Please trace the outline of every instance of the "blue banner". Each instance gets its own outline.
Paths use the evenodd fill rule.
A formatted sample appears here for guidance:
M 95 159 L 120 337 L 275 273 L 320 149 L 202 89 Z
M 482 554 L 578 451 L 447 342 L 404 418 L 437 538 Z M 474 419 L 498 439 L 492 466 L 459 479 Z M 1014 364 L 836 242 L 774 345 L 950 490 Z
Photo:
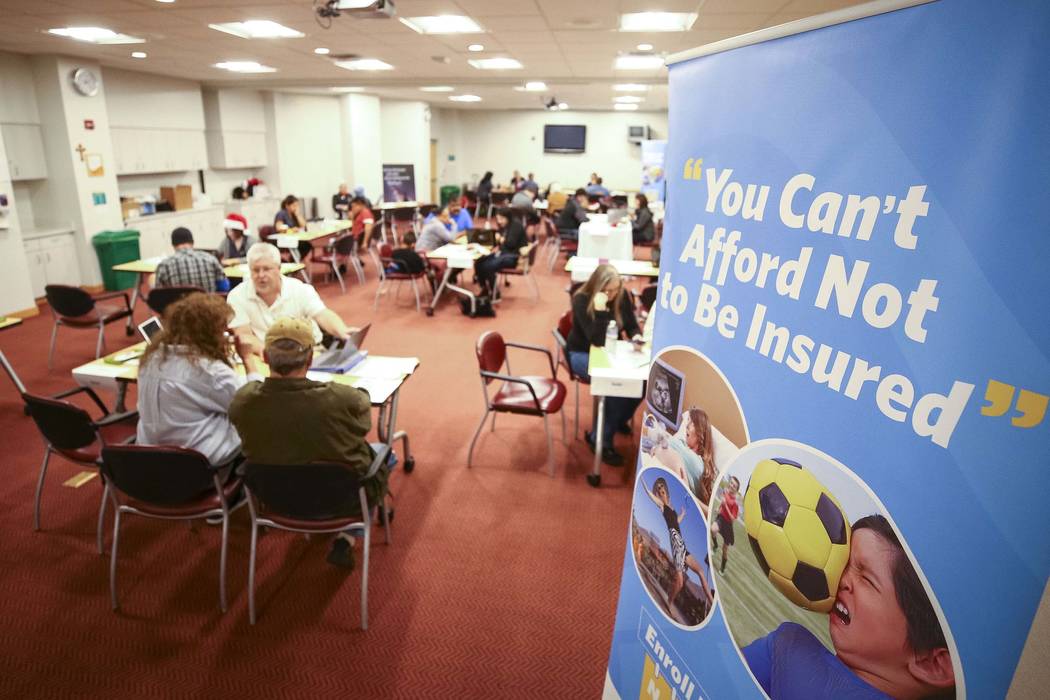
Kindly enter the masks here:
M 645 195 L 652 205 L 662 205 L 665 198 L 666 184 L 666 176 L 665 161 L 667 144 L 667 140 L 643 140 L 641 144 L 642 176 L 640 192 Z
M 989 3 L 982 0 L 942 0 L 695 58 L 671 66 L 666 225 L 659 283 L 653 366 L 645 400 L 641 447 L 605 695 L 609 698 L 988 698 L 1005 696 L 1050 572 L 1048 396 L 1050 392 L 1050 276 L 1050 209 L 1044 202 L 1050 177 L 1050 90 L 1050 4 L 1038 0 Z

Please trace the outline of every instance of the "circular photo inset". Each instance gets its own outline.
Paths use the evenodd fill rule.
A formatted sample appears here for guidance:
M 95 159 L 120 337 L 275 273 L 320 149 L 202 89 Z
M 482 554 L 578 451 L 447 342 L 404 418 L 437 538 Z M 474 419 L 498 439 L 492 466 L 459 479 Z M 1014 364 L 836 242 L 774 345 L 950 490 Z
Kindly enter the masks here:
M 878 498 L 856 474 L 824 453 L 792 440 L 760 440 L 742 449 L 719 479 L 710 510 L 710 563 L 726 623 L 743 660 L 758 684 L 771 699 L 847 696 L 862 698 L 962 698 L 962 672 L 957 650 L 934 594 L 904 540 Z
M 694 498 L 674 475 L 664 469 L 650 468 L 641 472 L 636 480 L 631 523 L 631 546 L 638 575 L 653 601 L 668 619 L 681 627 L 696 628 L 707 620 L 714 606 L 714 594 L 710 582 L 710 568 L 704 561 L 707 549 L 707 527 Z
M 735 394 L 725 377 L 713 363 L 693 349 L 680 346 L 667 347 L 653 360 L 647 385 L 641 442 L 641 467 L 661 467 L 670 471 L 683 482 L 697 500 L 706 520 L 717 477 L 748 442 L 747 426 Z

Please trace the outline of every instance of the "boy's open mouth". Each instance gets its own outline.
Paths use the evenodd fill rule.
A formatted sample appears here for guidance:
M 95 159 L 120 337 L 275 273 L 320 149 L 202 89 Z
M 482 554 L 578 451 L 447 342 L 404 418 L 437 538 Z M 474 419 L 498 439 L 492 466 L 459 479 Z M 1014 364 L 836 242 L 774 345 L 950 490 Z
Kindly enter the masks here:
M 848 626 L 851 621 L 850 613 L 847 607 L 840 601 L 836 600 L 835 604 L 831 612 L 838 617 L 844 625 Z

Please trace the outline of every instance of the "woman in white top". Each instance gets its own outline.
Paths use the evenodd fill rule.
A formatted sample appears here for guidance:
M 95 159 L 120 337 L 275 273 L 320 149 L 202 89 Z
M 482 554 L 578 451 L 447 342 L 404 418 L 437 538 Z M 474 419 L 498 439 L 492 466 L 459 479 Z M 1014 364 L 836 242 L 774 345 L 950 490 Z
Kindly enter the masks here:
M 175 446 L 193 449 L 201 453 L 214 465 L 226 465 L 239 454 L 241 443 L 237 432 L 228 417 L 227 410 L 236 391 L 250 379 L 258 378 L 258 361 L 243 342 L 237 341 L 236 351 L 241 357 L 249 377 L 238 376 L 232 361 L 233 350 L 226 336 L 227 327 L 234 314 L 223 298 L 217 295 L 192 294 L 169 306 L 164 314 L 164 329 L 156 336 L 141 359 L 138 376 L 138 408 L 140 416 L 137 432 L 138 444 Z

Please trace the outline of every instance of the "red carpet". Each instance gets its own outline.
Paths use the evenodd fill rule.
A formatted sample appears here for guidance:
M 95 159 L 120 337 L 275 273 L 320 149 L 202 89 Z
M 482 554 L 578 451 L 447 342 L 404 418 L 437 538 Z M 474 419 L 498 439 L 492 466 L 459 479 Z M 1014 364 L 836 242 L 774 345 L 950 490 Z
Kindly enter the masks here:
M 4 697 L 300 697 L 581 698 L 601 695 L 622 564 L 630 493 L 618 471 L 605 468 L 602 489 L 591 489 L 583 479 L 592 458 L 583 441 L 572 439 L 571 393 L 567 407 L 569 446 L 555 440 L 557 473 L 547 476 L 542 423 L 534 418 L 503 416 L 479 441 L 472 470 L 466 467 L 467 447 L 484 407 L 472 345 L 483 330 L 497 329 L 507 338 L 554 348 L 550 330 L 568 302 L 566 273 L 536 270 L 542 300 L 534 302 L 524 281 L 516 278 L 495 319 L 466 319 L 450 298 L 431 319 L 415 312 L 407 285 L 397 301 L 387 294 L 374 312 L 375 270 L 367 267 L 368 283 L 341 295 L 337 284 L 318 281 L 323 296 L 349 323 L 375 322 L 366 345 L 372 353 L 420 356 L 422 366 L 403 388 L 398 425 L 409 431 L 417 470 L 392 478 L 396 515 L 389 547 L 376 529 L 370 571 L 370 630 L 359 630 L 359 570 L 346 574 L 324 563 L 327 541 L 274 533 L 261 538 L 258 583 L 259 622 L 253 629 L 247 619 L 247 512 L 235 515 L 228 568 L 230 609 L 224 616 L 217 607 L 218 529 L 127 517 L 123 523 L 118 577 L 122 612 L 109 610 L 107 557 L 95 553 L 94 527 L 100 492 L 97 479 L 76 490 L 61 485 L 80 468 L 53 458 L 44 494 L 41 533 L 31 531 L 33 491 L 43 444 L 6 377 L 0 377 L 0 426 L 6 451 L 0 513 L 5 545 L 0 549 L 0 656 L 5 660 L 0 689 Z M 46 371 L 46 350 L 52 322 L 45 308 L 40 316 L 0 333 L 0 344 L 32 392 L 51 394 L 72 386 L 69 370 L 93 356 L 94 335 L 62 328 L 53 372 Z M 511 356 L 515 373 L 542 373 L 546 360 L 521 354 Z M 121 325 L 106 330 L 110 352 L 128 344 Z M 590 424 L 590 399 L 584 390 L 580 420 Z M 135 318 L 143 320 L 149 311 L 140 303 Z

